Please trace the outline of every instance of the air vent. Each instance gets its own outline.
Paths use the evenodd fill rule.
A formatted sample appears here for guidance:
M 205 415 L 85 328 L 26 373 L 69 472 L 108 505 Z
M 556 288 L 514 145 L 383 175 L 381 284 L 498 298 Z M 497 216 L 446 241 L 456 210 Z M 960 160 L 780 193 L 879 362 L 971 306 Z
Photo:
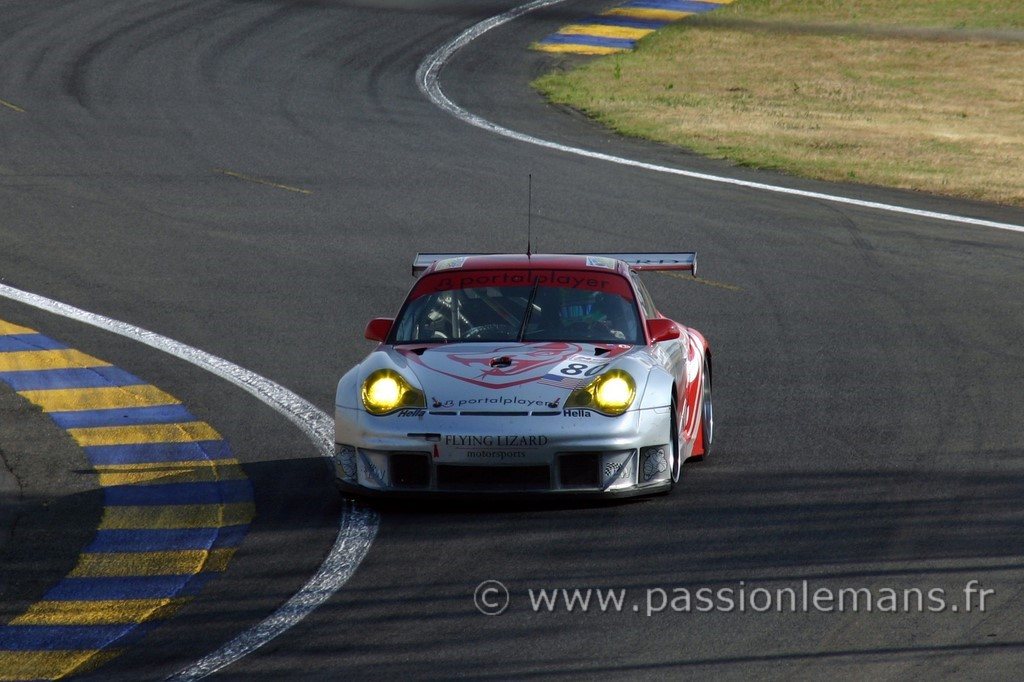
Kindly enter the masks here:
M 550 489 L 550 470 L 548 466 L 481 466 L 437 465 L 437 488 L 444 490 L 485 491 L 513 491 Z
M 389 455 L 392 484 L 399 487 L 420 488 L 428 487 L 430 480 L 430 463 L 428 455 L 415 453 L 401 453 Z
M 597 488 L 601 486 L 600 475 L 600 464 L 601 452 L 586 452 L 578 453 L 563 454 L 559 456 L 559 477 L 560 485 L 564 488 Z

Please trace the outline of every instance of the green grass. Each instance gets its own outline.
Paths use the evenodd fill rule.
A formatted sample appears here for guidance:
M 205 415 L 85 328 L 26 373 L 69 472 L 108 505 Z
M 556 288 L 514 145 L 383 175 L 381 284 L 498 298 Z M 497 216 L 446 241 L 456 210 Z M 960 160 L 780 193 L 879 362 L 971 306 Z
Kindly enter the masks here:
M 734 5 L 663 30 L 643 40 L 637 52 L 592 60 L 574 69 L 547 74 L 534 83 L 551 101 L 577 108 L 621 133 L 673 144 L 749 166 L 774 169 L 827 180 L 847 180 L 921 190 L 1024 206 L 1024 3 L 992 0 L 962 3 L 939 0 L 842 1 L 838 0 L 738 0 Z

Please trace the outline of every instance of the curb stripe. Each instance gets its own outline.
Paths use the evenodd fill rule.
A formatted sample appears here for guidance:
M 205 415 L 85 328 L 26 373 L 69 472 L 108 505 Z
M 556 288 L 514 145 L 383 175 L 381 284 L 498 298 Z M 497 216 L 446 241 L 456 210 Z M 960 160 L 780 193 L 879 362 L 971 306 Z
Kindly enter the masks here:
M 544 44 L 573 44 L 602 47 L 624 49 L 632 49 L 635 43 L 635 40 L 627 40 L 584 35 L 563 35 L 559 33 L 554 33 L 543 40 Z
M 0 372 L 11 372 L 71 368 L 87 368 L 105 366 L 110 366 L 108 363 L 73 349 L 55 350 L 17 351 L 12 352 L 0 353 Z
M 82 550 L 72 571 L 25 611 L 0 629 L 0 680 L 55 679 L 94 668 L 116 656 L 146 633 L 155 621 L 170 617 L 198 593 L 209 575 L 223 572 L 247 533 L 254 512 L 252 486 L 227 443 L 209 424 L 197 420 L 178 399 L 107 363 L 26 328 L 0 320 L 0 379 L 42 410 L 83 447 L 83 453 L 94 467 L 104 494 L 104 510 L 93 540 Z
M 554 53 L 567 53 L 593 56 L 614 54 L 623 52 L 622 48 L 613 48 L 581 45 L 568 43 L 563 44 L 549 43 L 536 43 L 532 48 L 538 51 Z
M 658 29 L 663 27 L 671 22 L 663 21 L 633 19 L 625 16 L 607 15 L 590 17 L 586 19 L 585 24 L 596 25 L 620 26 L 624 27 Z
M 16 325 L 12 323 L 2 320 L 0 320 L 0 336 L 15 335 L 22 335 L 37 334 L 36 330 Z
M 134 624 L 145 620 L 166 618 L 171 616 L 189 601 L 188 599 L 166 598 L 155 599 L 60 601 L 41 601 L 34 604 L 21 616 L 13 622 L 20 625 L 101 625 Z
M 131 426 L 99 427 L 79 429 L 68 429 L 67 431 L 82 447 L 139 444 L 200 441 L 215 440 L 220 436 L 209 425 L 203 422 L 194 421 L 185 423 L 158 424 Z
M 109 487 L 104 488 L 105 501 L 108 506 L 151 506 L 212 504 L 248 502 L 252 500 L 251 484 L 247 479 L 226 481 L 206 482 L 167 483 L 155 485 L 134 484 Z
M 656 3 L 627 3 L 614 10 L 625 13 L 662 13 L 667 17 L 675 17 L 674 22 L 694 15 L 694 12 L 684 10 Z M 669 21 L 674 21 L 670 18 Z
M 16 351 L 47 350 L 66 349 L 65 345 L 41 334 L 24 334 L 6 335 L 0 336 L 0 353 Z
M 652 20 L 663 21 L 667 24 L 679 21 L 693 15 L 692 13 L 673 10 L 652 8 L 626 7 L 620 7 L 608 11 L 604 14 L 611 16 L 619 16 L 644 20 Z
M 21 395 L 47 412 L 55 412 L 81 410 L 94 410 L 180 404 L 180 401 L 152 386 L 143 384 L 132 386 L 73 388 L 42 390 L 19 390 Z
M 557 34 L 561 36 L 586 35 L 608 38 L 626 39 L 635 41 L 653 32 L 655 29 L 591 24 L 575 24 L 562 27 Z
M 8 625 L 4 627 L 3 650 L 7 652 L 54 652 L 70 650 L 78 651 L 91 650 L 93 654 L 130 634 L 142 635 L 133 631 L 143 629 L 135 624 L 119 624 L 115 625 L 79 626 Z M 36 678 L 52 679 L 52 673 L 37 674 Z M 60 677 L 72 671 L 66 671 L 55 676 Z
M 176 529 L 116 529 L 100 530 L 84 551 L 90 553 L 127 552 L 150 552 L 180 550 L 213 549 L 236 547 L 241 544 L 248 530 L 248 526 L 243 524 L 237 526 L 214 528 Z
M 49 651 L 8 653 L 0 650 L 0 680 L 44 679 L 52 675 L 59 678 L 72 672 L 81 673 L 89 672 L 120 654 L 117 650 L 101 652 L 93 651 Z
M 630 0 L 622 4 L 623 7 L 629 7 L 659 9 L 666 9 L 690 13 L 701 13 L 715 10 L 721 6 L 717 3 L 699 2 L 683 0 Z
M 145 384 L 132 374 L 112 366 L 82 369 L 78 368 L 14 372 L 0 372 L 0 380 L 7 384 L 16 391 L 81 388 L 101 388 Z
M 235 551 L 233 547 L 213 550 L 185 550 L 154 552 L 118 552 L 84 553 L 79 556 L 79 563 L 68 575 L 72 577 L 123 576 L 152 575 L 189 575 L 201 572 L 221 572 L 226 570 L 228 562 Z
M 83 410 L 60 412 L 52 412 L 48 415 L 60 427 L 66 430 L 119 425 L 123 426 L 168 423 L 178 423 L 191 418 L 190 412 L 181 404 L 140 407 L 104 409 L 100 410 Z
M 108 600 L 115 599 L 139 599 L 156 598 L 173 595 L 180 597 L 195 596 L 213 575 L 209 574 L 196 574 L 189 576 L 162 575 L 156 576 L 125 576 L 111 577 L 65 578 L 46 595 L 48 599 L 54 601 L 62 600 L 75 601 L 86 599 Z
M 246 478 L 243 470 L 236 460 L 201 462 L 157 462 L 153 463 L 94 466 L 101 486 L 125 485 L 138 483 L 159 484 L 178 482 L 197 482 L 237 480 Z
M 166 529 L 224 527 L 248 523 L 254 515 L 254 506 L 250 503 L 231 504 L 182 505 L 166 506 L 126 506 L 106 507 L 98 529 Z
M 235 460 L 225 441 L 216 440 L 181 443 L 151 443 L 84 447 L 85 453 L 92 465 L 111 465 L 157 463 L 173 463 L 196 460 Z

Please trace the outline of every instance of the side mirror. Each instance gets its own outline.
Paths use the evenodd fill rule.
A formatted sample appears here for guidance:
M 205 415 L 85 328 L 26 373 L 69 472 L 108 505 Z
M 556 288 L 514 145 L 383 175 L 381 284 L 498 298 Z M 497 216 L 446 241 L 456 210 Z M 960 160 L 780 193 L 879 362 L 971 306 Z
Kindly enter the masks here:
M 367 340 L 383 342 L 388 336 L 394 322 L 394 318 L 375 318 L 370 321 L 365 328 L 364 335 Z
M 646 324 L 648 333 L 652 343 L 679 338 L 681 334 L 679 329 L 676 323 L 669 319 L 663 318 L 649 319 Z

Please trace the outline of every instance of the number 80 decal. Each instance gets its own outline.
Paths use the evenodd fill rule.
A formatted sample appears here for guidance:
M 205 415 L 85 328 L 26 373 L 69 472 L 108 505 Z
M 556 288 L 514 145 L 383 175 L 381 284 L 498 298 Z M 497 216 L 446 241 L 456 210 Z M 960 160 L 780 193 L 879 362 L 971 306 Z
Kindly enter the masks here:
M 552 373 L 563 376 L 572 377 L 593 377 L 601 373 L 610 364 L 606 362 L 595 364 L 596 358 L 573 357 L 555 368 Z

